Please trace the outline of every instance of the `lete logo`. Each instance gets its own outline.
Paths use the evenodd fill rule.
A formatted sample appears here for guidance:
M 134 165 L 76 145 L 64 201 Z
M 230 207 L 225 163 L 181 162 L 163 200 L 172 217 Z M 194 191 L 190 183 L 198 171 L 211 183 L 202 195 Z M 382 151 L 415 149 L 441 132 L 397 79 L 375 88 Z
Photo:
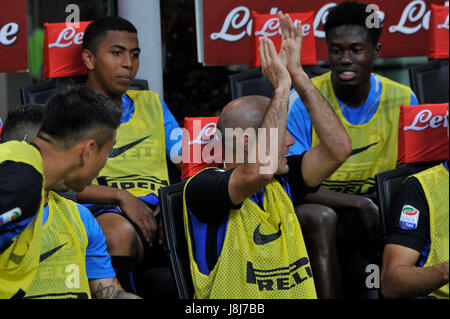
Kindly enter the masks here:
M 217 126 L 216 123 L 209 123 L 203 127 L 200 132 L 197 138 L 196 139 L 189 142 L 189 145 L 198 144 L 203 145 L 211 143 L 214 139 L 219 140 L 219 139 L 216 135 Z M 195 121 L 193 122 L 198 122 L 196 121 Z M 206 138 L 206 140 L 203 139 Z
M 64 29 L 59 33 L 57 40 L 55 42 L 48 45 L 49 48 L 56 47 L 62 48 L 67 47 L 73 44 L 77 45 L 81 45 L 83 40 L 84 32 L 81 32 L 77 33 L 74 27 L 69 27 Z
M 429 109 L 424 109 L 417 114 L 414 119 L 412 125 L 403 127 L 404 131 L 412 130 L 417 131 L 422 131 L 430 127 L 434 129 L 440 127 L 443 121 L 443 127 L 447 129 L 448 125 L 447 116 L 437 115 L 433 116 L 433 114 Z M 448 111 L 447 114 L 448 116 Z
M 242 40 L 246 36 L 251 37 L 253 20 L 251 18 L 251 10 L 245 6 L 238 6 L 229 12 L 226 17 L 219 32 L 210 33 L 211 40 L 219 40 L 219 39 L 230 42 L 234 42 Z M 318 11 L 314 19 L 313 28 L 313 33 L 316 38 L 325 38 L 325 32 L 318 29 L 322 26 L 320 25 L 325 23 L 330 9 L 337 5 L 337 4 L 333 2 L 323 5 Z M 308 35 L 311 29 L 311 25 L 303 25 L 302 27 L 304 36 Z M 380 21 L 384 21 L 385 13 L 381 11 L 377 11 Z M 278 10 L 277 6 L 270 9 L 270 14 L 276 14 Z M 278 29 L 273 26 L 272 29 Z M 239 34 L 235 32 L 240 31 Z M 263 34 L 263 31 L 259 31 Z
M 268 37 L 272 37 L 278 34 L 282 35 L 279 20 L 279 18 L 272 18 L 268 20 L 267 20 L 260 31 L 255 31 L 255 36 L 264 35 Z M 309 36 L 311 28 L 311 25 L 307 24 L 303 24 L 302 27 L 302 31 L 303 37 Z M 294 22 L 295 27 L 297 27 L 300 22 L 302 21 L 296 20 Z
M 234 42 L 239 41 L 246 36 L 251 37 L 253 21 L 251 18 L 250 9 L 244 6 L 239 6 L 230 11 L 226 17 L 221 28 L 220 32 L 211 33 L 210 38 L 213 40 L 217 40 L 221 39 L 230 42 Z M 274 18 L 267 21 L 261 30 L 255 32 L 255 35 L 264 35 L 271 37 L 281 33 L 279 26 L 279 22 L 278 18 Z M 311 25 L 307 24 L 302 25 L 303 36 L 309 36 L 311 29 Z M 229 30 L 239 30 L 244 28 L 246 29 L 237 34 L 233 33 L 229 33 Z M 278 12 L 278 8 L 270 8 L 270 14 L 275 14 Z M 294 25 L 297 25 L 300 21 L 296 20 Z

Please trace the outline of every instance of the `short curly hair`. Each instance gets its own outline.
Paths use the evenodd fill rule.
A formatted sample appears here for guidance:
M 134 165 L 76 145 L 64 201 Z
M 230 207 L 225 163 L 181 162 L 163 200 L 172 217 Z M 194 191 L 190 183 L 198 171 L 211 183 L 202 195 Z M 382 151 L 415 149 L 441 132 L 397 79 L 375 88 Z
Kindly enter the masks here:
M 368 17 L 372 12 L 372 10 L 366 10 L 368 4 L 361 3 L 354 1 L 346 1 L 337 5 L 337 6 L 330 10 L 324 28 L 324 30 L 328 41 L 329 34 L 332 29 L 344 25 L 356 25 L 364 27 L 367 31 L 370 40 L 373 45 L 376 46 L 381 36 L 383 27 L 381 23 L 379 27 L 373 27 L 369 28 L 366 23 Z

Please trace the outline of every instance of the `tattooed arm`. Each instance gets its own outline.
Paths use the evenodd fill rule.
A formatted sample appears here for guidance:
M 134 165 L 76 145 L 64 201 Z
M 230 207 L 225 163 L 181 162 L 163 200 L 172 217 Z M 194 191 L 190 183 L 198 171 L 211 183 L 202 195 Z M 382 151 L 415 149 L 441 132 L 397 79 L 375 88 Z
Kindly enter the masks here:
M 142 299 L 141 297 L 125 291 L 123 289 L 116 277 L 110 277 L 112 278 L 96 279 L 89 279 L 89 283 L 91 294 L 93 299 Z

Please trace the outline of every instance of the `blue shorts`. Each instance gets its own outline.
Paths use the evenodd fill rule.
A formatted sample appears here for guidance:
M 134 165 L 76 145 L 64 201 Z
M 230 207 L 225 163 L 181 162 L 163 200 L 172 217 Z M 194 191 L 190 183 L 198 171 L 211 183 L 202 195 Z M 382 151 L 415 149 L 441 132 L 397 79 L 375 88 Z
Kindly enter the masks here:
M 142 232 L 139 228 L 122 210 L 118 205 L 114 204 L 82 204 L 87 208 L 88 208 L 95 218 L 105 213 L 115 213 L 121 215 L 131 223 L 141 240 L 142 241 L 146 258 L 149 254 L 149 246 Z M 153 210 L 159 205 L 159 198 L 155 193 L 151 193 L 145 196 L 137 197 L 143 201 Z M 157 223 L 159 223 L 159 219 L 160 215 L 159 214 L 156 218 Z
M 114 204 L 82 204 L 87 208 L 91 211 L 91 212 L 96 218 L 102 214 L 107 213 L 116 213 L 121 215 L 125 215 L 118 205 Z M 153 193 L 151 193 L 145 196 L 137 197 L 146 203 L 150 208 L 154 210 L 159 204 L 159 199 L 157 195 Z

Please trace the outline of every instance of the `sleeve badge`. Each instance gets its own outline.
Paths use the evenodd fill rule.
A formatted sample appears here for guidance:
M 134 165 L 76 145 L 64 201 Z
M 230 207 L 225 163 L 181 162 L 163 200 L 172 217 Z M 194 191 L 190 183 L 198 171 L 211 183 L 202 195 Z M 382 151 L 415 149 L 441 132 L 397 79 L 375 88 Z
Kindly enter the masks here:
M 402 229 L 410 230 L 411 229 L 416 229 L 417 227 L 420 213 L 419 210 L 414 207 L 410 205 L 404 205 L 401 211 L 400 221 L 399 224 Z

